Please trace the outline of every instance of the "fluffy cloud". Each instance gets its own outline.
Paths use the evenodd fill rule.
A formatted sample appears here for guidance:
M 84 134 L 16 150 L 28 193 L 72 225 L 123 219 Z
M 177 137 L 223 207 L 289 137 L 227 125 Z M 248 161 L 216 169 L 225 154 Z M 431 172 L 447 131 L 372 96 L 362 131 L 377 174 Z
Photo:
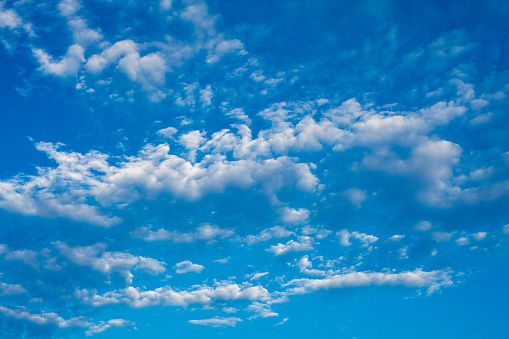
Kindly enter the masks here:
M 187 260 L 186 261 L 180 262 L 175 265 L 176 269 L 176 273 L 181 274 L 185 274 L 189 272 L 191 272 L 200 273 L 205 267 L 201 265 L 197 264 L 193 264 L 191 261 Z
M 22 285 L 16 284 L 11 284 L 5 283 L 0 281 L 0 295 L 11 295 L 22 294 L 27 292 L 28 291 L 21 286 Z
M 168 286 L 151 290 L 144 290 L 130 286 L 124 289 L 108 292 L 100 296 L 96 292 L 84 289 L 75 291 L 75 296 L 83 301 L 83 303 L 92 305 L 97 307 L 112 304 L 125 304 L 131 307 L 140 308 L 158 305 L 187 306 L 193 304 L 197 304 L 208 305 L 216 301 L 246 300 L 253 301 L 265 301 L 270 299 L 270 293 L 263 287 L 245 283 L 241 285 L 229 282 L 217 283 L 217 286 L 199 286 L 189 290 L 183 290 L 177 291 Z
M 291 224 L 301 224 L 307 222 L 307 221 L 309 217 L 310 211 L 304 208 L 296 209 L 291 208 L 287 207 L 285 207 L 280 210 L 281 215 L 281 219 L 284 223 Z
M 235 187 L 245 189 L 258 187 L 271 197 L 283 186 L 292 186 L 303 191 L 312 191 L 316 188 L 318 181 L 307 164 L 295 163 L 294 159 L 287 157 L 263 160 L 247 160 L 227 161 L 224 156 L 214 155 L 205 156 L 203 160 L 194 164 L 176 155 L 169 154 L 169 145 L 161 144 L 156 146 L 148 145 L 135 157 L 130 157 L 116 166 L 111 166 L 107 161 L 106 155 L 93 151 L 86 154 L 58 151 L 60 146 L 48 143 L 38 143 L 36 148 L 47 153 L 49 157 L 57 162 L 57 168 L 40 168 L 38 176 L 19 177 L 6 181 L 0 181 L 0 208 L 28 215 L 35 215 L 55 217 L 64 217 L 101 226 L 110 226 L 119 222 L 120 218 L 104 216 L 99 208 L 169 193 L 176 198 L 194 201 L 209 193 L 219 193 L 228 187 Z M 91 206 L 86 203 L 87 198 L 93 198 L 101 206 Z
M 44 312 L 36 314 L 30 312 L 30 310 L 23 307 L 14 308 L 14 309 L 3 306 L 0 306 L 0 312 L 6 316 L 11 317 L 18 319 L 23 319 L 34 323 L 38 325 L 47 325 L 49 324 L 54 325 L 60 328 L 75 327 L 86 327 L 90 326 L 90 322 L 83 317 L 79 317 L 68 319 L 64 319 L 57 314 L 52 312 Z
M 356 239 L 360 241 L 363 245 L 362 246 L 366 247 L 375 242 L 378 241 L 378 237 L 355 231 L 350 233 L 347 229 L 342 229 L 341 231 L 336 234 L 336 235 L 340 240 L 340 244 L 343 246 L 349 246 L 352 244 L 349 239 Z
M 296 242 L 294 239 L 289 241 L 285 244 L 278 243 L 277 245 L 273 245 L 266 250 L 272 252 L 277 256 L 282 255 L 291 252 L 295 252 L 308 251 L 313 250 L 313 238 L 306 236 L 299 236 Z
M 282 238 L 290 236 L 295 233 L 280 226 L 273 226 L 275 227 L 265 229 L 261 231 L 258 235 L 249 235 L 240 240 L 245 242 L 250 245 L 258 242 L 262 242 L 267 241 L 274 238 Z
M 153 275 L 157 275 L 165 271 L 165 263 L 154 259 L 140 256 L 134 256 L 130 253 L 118 252 L 112 252 L 104 251 L 107 245 L 100 243 L 95 245 L 82 247 L 71 247 L 66 244 L 58 241 L 55 245 L 61 253 L 65 257 L 75 264 L 81 266 L 87 266 L 106 275 L 110 275 L 112 272 L 116 272 L 125 279 L 126 283 L 131 284 L 133 277 L 131 270 L 141 270 Z
M 63 56 L 59 61 L 54 61 L 52 57 L 43 50 L 35 48 L 33 50 L 34 55 L 40 64 L 40 68 L 44 73 L 61 77 L 76 76 L 81 67 L 82 63 L 85 61 L 84 56 L 84 48 L 78 44 L 74 44 L 69 47 L 65 56 Z
M 452 285 L 450 272 L 437 270 L 427 272 L 420 269 L 398 273 L 370 272 L 355 272 L 337 275 L 321 279 L 295 279 L 287 283 L 287 286 L 297 286 L 288 289 L 287 292 L 291 294 L 305 294 L 324 289 L 354 287 L 376 285 L 376 286 L 385 285 L 399 285 L 409 287 L 422 288 L 427 287 L 428 293 L 432 293 L 442 286 Z

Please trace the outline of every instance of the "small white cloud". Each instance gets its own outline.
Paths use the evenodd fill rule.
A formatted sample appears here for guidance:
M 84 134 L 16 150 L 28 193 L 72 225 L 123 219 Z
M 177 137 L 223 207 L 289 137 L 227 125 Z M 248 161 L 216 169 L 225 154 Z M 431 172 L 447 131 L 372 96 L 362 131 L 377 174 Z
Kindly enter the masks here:
M 472 234 L 472 236 L 475 240 L 480 241 L 486 238 L 487 234 L 487 232 L 479 232 Z
M 218 259 L 213 261 L 221 264 L 229 263 L 228 262 L 230 258 L 231 257 L 225 257 L 227 258 Z
M 451 239 L 452 235 L 452 233 L 442 232 L 437 231 L 432 233 L 432 239 L 437 242 L 449 241 Z
M 76 76 L 81 67 L 82 63 L 85 61 L 84 56 L 84 50 L 82 46 L 76 44 L 71 46 L 70 46 L 65 56 L 58 61 L 54 61 L 52 57 L 43 50 L 41 49 L 33 49 L 33 53 L 41 65 L 40 69 L 46 74 L 58 76 L 63 77 L 72 76 Z
M 457 239 L 456 238 L 456 242 L 459 246 L 463 246 L 468 244 L 469 243 L 469 239 L 466 237 L 461 237 Z
M 285 318 L 280 322 L 275 324 L 274 326 L 278 326 L 283 324 L 287 322 L 289 319 L 290 318 Z
M 298 241 L 291 240 L 284 244 L 279 243 L 276 245 L 272 245 L 267 251 L 273 252 L 277 256 L 285 254 L 291 252 L 296 252 L 313 250 L 313 241 L 311 237 L 303 236 L 298 238 Z
M 186 260 L 175 265 L 176 269 L 176 273 L 181 274 L 185 274 L 189 272 L 193 272 L 200 273 L 204 268 L 204 266 L 197 264 L 193 264 L 190 260 Z
M 402 240 L 405 236 L 406 235 L 394 235 L 387 239 L 387 241 L 389 241 L 398 242 Z
M 291 208 L 287 207 L 283 207 L 285 208 L 280 209 L 281 216 L 281 220 L 285 223 L 290 224 L 301 224 L 307 222 L 308 219 L 310 214 L 310 211 L 304 208 L 296 209 Z
M 350 188 L 343 193 L 352 204 L 357 207 L 361 207 L 362 203 L 367 199 L 367 194 L 365 190 L 363 190 L 356 188 Z
M 161 9 L 166 11 L 171 9 L 172 5 L 172 0 L 160 0 L 160 7 Z
M 259 273 L 255 273 L 250 275 L 246 275 L 246 277 L 250 277 L 250 281 L 259 280 L 260 278 L 269 274 L 269 272 L 261 272 Z
M 209 326 L 216 327 L 225 327 L 223 326 L 235 327 L 238 322 L 242 322 L 243 320 L 239 318 L 229 317 L 228 318 L 224 317 L 214 317 L 214 318 L 195 320 L 189 320 L 189 323 L 199 325 Z
M 422 221 L 417 224 L 416 224 L 414 228 L 419 231 L 426 231 L 431 229 L 432 228 L 432 224 L 428 221 Z
M 339 232 L 337 232 L 336 236 L 340 239 L 340 243 L 341 245 L 346 247 L 351 245 L 350 239 L 356 239 L 362 242 L 364 247 L 368 246 L 372 243 L 376 242 L 379 238 L 375 236 L 355 231 L 350 233 L 347 229 L 343 229 Z
M 502 231 L 504 235 L 509 235 L 509 224 L 507 224 L 503 226 Z
M 122 328 L 128 326 L 134 326 L 135 324 L 134 322 L 122 319 L 112 319 L 106 322 L 104 321 L 100 321 L 99 324 L 93 325 L 85 332 L 86 336 L 91 336 L 94 334 L 101 333 L 113 327 Z

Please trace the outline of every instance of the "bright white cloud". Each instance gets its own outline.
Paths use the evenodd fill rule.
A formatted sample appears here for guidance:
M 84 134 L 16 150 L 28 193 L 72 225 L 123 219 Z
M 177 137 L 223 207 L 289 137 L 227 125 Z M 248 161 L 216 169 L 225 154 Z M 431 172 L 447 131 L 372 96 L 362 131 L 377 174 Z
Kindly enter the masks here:
M 176 273 L 181 274 L 185 274 L 191 272 L 200 273 L 205 267 L 201 265 L 192 263 L 191 261 L 187 260 L 186 261 L 180 262 L 175 265 L 176 269 Z
M 370 272 L 356 272 L 337 275 L 321 279 L 295 279 L 287 283 L 286 286 L 296 286 L 288 289 L 287 292 L 291 294 L 305 294 L 324 289 L 354 287 L 374 285 L 376 286 L 385 285 L 399 285 L 409 287 L 422 288 L 427 287 L 428 294 L 437 290 L 442 286 L 452 285 L 450 272 L 437 270 L 427 272 L 417 268 L 417 270 L 398 273 Z
M 350 233 L 347 229 L 342 229 L 339 233 L 338 231 L 336 235 L 340 240 L 340 244 L 343 246 L 349 246 L 352 244 L 349 239 L 356 239 L 360 241 L 363 245 L 362 246 L 366 247 L 375 242 L 378 241 L 379 238 L 375 236 L 355 231 Z
M 125 304 L 131 307 L 140 308 L 159 305 L 186 306 L 194 304 L 208 305 L 216 301 L 248 300 L 251 301 L 266 301 L 270 299 L 270 293 L 263 287 L 245 283 L 241 285 L 229 282 L 216 283 L 216 286 L 196 286 L 192 289 L 188 290 L 175 290 L 168 286 L 151 290 L 145 290 L 131 286 L 124 289 L 111 291 L 99 296 L 96 291 L 86 290 L 87 289 L 76 290 L 75 297 L 83 301 L 83 303 L 92 305 L 96 307 L 113 304 Z
M 309 217 L 310 213 L 310 211 L 304 208 L 296 209 L 291 208 L 287 207 L 283 207 L 285 208 L 280 209 L 281 219 L 284 223 L 291 224 L 301 224 L 306 223 Z
M 295 252 L 308 251 L 313 250 L 313 238 L 305 236 L 301 236 L 296 240 L 291 240 L 284 244 L 278 243 L 277 245 L 273 245 L 266 250 L 272 252 L 277 256 L 282 255 L 291 252 Z

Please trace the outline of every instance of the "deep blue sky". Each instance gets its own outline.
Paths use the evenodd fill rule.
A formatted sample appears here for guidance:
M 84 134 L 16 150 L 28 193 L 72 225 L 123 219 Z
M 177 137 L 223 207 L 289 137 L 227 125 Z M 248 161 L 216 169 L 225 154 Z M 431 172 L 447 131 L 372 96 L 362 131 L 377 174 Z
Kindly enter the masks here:
M 165 0 L 149 2 L 111 0 L 11 1 L 0 1 L 0 285 L 0 338 L 139 338 L 194 337 L 255 338 L 262 337 L 331 338 L 507 338 L 509 247 L 509 117 L 508 3 L 501 1 L 273 1 Z

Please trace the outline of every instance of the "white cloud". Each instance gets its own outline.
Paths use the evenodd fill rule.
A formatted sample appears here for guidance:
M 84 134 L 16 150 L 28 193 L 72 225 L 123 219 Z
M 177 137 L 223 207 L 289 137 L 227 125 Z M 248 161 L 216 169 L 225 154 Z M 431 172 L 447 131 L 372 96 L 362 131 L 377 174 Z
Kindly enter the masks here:
M 459 246 L 463 246 L 468 244 L 469 243 L 469 239 L 466 237 L 461 237 L 457 239 L 456 238 L 456 242 Z
M 90 336 L 94 334 L 101 333 L 113 327 L 122 328 L 128 326 L 133 326 L 134 322 L 122 319 L 113 319 L 106 321 L 102 321 L 95 325 L 91 325 L 87 331 L 84 333 L 88 336 Z
M 176 269 L 176 273 L 181 274 L 185 274 L 189 272 L 191 272 L 200 273 L 204 268 L 204 266 L 197 264 L 193 264 L 191 261 L 187 260 L 186 261 L 180 262 L 175 265 Z
M 277 256 L 282 255 L 291 252 L 295 252 L 308 251 L 313 250 L 313 238 L 305 236 L 299 236 L 296 242 L 294 239 L 289 241 L 285 244 L 278 243 L 277 245 L 273 245 L 266 250 L 272 252 Z
M 169 231 L 165 229 L 159 229 L 156 231 L 152 231 L 148 228 L 144 226 L 138 228 L 130 233 L 131 237 L 142 239 L 146 241 L 150 241 L 167 240 L 178 243 L 191 243 L 200 240 L 212 241 L 217 238 L 222 239 L 230 237 L 235 234 L 232 229 L 222 229 L 217 226 L 208 224 L 205 223 L 198 227 L 193 232 L 185 233 L 177 231 Z
M 34 323 L 38 325 L 47 325 L 49 324 L 54 325 L 60 328 L 75 327 L 86 327 L 90 326 L 90 322 L 83 317 L 77 317 L 65 320 L 56 313 L 50 312 L 44 312 L 36 314 L 30 312 L 30 310 L 23 307 L 14 308 L 14 309 L 3 306 L 0 306 L 0 312 L 6 316 L 11 317 L 18 319 L 23 319 Z
M 23 22 L 23 21 L 19 15 L 12 9 L 6 9 L 4 8 L 4 4 L 2 1 L 0 4 L 0 28 L 8 28 L 12 30 L 21 26 L 22 26 Z
M 401 235 L 395 234 L 397 235 L 394 235 L 387 239 L 387 241 L 399 242 L 400 241 L 405 237 L 405 235 Z
M 62 0 L 57 6 L 57 7 L 61 14 L 62 15 L 67 17 L 75 15 L 82 6 L 82 4 L 77 0 Z
M 290 318 L 285 318 L 280 322 L 275 324 L 274 326 L 278 326 L 283 324 L 287 322 L 289 319 Z
M 297 286 L 286 290 L 290 294 L 305 294 L 324 289 L 354 287 L 365 286 L 376 285 L 374 286 L 387 285 L 397 285 L 420 288 L 427 287 L 430 294 L 443 286 L 451 285 L 450 272 L 437 270 L 427 272 L 420 269 L 398 273 L 370 272 L 355 272 L 337 275 L 321 279 L 293 279 L 284 286 Z
M 359 208 L 363 202 L 367 199 L 367 195 L 365 190 L 363 190 L 356 188 L 350 188 L 344 192 L 344 194 L 351 203 L 355 206 Z
M 216 327 L 225 327 L 223 326 L 235 327 L 238 322 L 242 322 L 242 319 L 233 317 L 214 317 L 214 318 L 195 320 L 189 320 L 189 323 L 199 325 L 209 326 Z
M 275 227 L 265 229 L 261 231 L 258 235 L 249 235 L 245 237 L 242 241 L 244 241 L 251 245 L 258 242 L 262 242 L 267 241 L 274 238 L 282 238 L 290 236 L 294 233 L 280 226 L 273 226 Z
M 47 74 L 64 77 L 71 76 L 76 76 L 81 67 L 82 63 L 85 61 L 84 56 L 84 51 L 83 47 L 77 44 L 73 44 L 75 45 L 70 46 L 65 56 L 64 56 L 58 61 L 53 61 L 53 58 L 43 50 L 34 48 L 33 52 L 38 61 L 41 65 L 40 70 Z
M 140 308 L 159 305 L 186 306 L 193 304 L 197 304 L 208 305 L 215 301 L 247 300 L 252 301 L 266 301 L 270 299 L 270 293 L 263 287 L 245 283 L 241 285 L 229 282 L 222 282 L 213 287 L 209 286 L 194 286 L 194 288 L 189 290 L 174 290 L 169 286 L 158 288 L 154 290 L 144 290 L 130 286 L 124 289 L 111 291 L 99 296 L 96 291 L 83 289 L 75 291 L 75 297 L 82 300 L 84 304 L 89 304 L 97 307 L 105 305 L 116 304 L 125 304 L 131 307 Z
M 509 235 L 509 224 L 507 224 L 502 227 L 502 231 L 504 235 Z
M 442 232 L 437 231 L 432 233 L 432 239 L 437 242 L 449 241 L 451 239 L 452 235 L 452 233 Z
M 431 229 L 432 228 L 432 224 L 428 221 L 421 221 L 417 224 L 416 224 L 414 228 L 417 230 L 422 231 L 426 231 Z
M 157 275 L 165 271 L 165 263 L 155 259 L 139 256 L 134 256 L 130 253 L 118 252 L 111 252 L 105 251 L 106 244 L 100 243 L 91 246 L 77 247 L 71 247 L 64 243 L 56 241 L 55 245 L 62 255 L 75 264 L 81 266 L 86 266 L 90 267 L 94 270 L 109 276 L 112 272 L 116 272 L 125 279 L 126 283 L 131 284 L 133 277 L 131 270 L 141 270 L 153 275 Z
M 299 259 L 297 263 L 297 267 L 299 267 L 299 271 L 302 273 L 309 275 L 318 276 L 324 276 L 328 273 L 327 272 L 315 269 L 312 269 L 312 263 L 309 259 L 308 256 L 304 256 Z
M 379 238 L 375 236 L 355 231 L 350 233 L 347 229 L 342 229 L 339 233 L 338 231 L 336 235 L 340 240 L 340 244 L 343 246 L 349 246 L 352 244 L 349 239 L 355 239 L 359 240 L 363 245 L 362 246 L 366 247 L 375 242 L 378 241 Z
M 487 232 L 479 232 L 472 234 L 472 236 L 475 240 L 480 241 L 485 239 L 487 234 Z
M 27 293 L 27 290 L 20 285 L 18 284 L 11 284 L 5 283 L 0 281 L 0 295 L 6 296 L 7 295 L 11 295 L 22 294 Z
M 173 0 L 160 0 L 160 6 L 162 10 L 167 10 L 171 9 Z
M 244 45 L 241 41 L 237 39 L 231 40 L 221 40 L 211 48 L 208 55 L 206 59 L 207 63 L 215 63 L 219 61 L 224 55 L 229 53 L 236 52 L 240 54 L 247 54 L 244 49 Z
M 260 278 L 265 276 L 269 274 L 269 272 L 258 272 L 260 273 L 255 273 L 248 275 L 245 276 L 250 278 L 250 281 L 259 280 Z
M 176 128 L 172 127 L 167 127 L 169 128 L 162 129 L 157 132 L 160 135 L 166 138 L 172 138 L 178 131 Z
M 247 116 L 242 108 L 236 108 L 232 110 L 231 110 L 226 113 L 226 115 L 237 119 L 241 121 L 247 123 L 245 124 L 249 125 L 251 124 L 251 120 L 248 115 Z
M 279 211 L 281 215 L 281 219 L 284 223 L 291 224 L 302 224 L 307 222 L 310 214 L 310 211 L 304 208 L 295 209 L 287 207 L 285 207 L 279 210 Z
M 36 147 L 58 163 L 56 168 L 40 168 L 37 176 L 18 176 L 12 180 L 0 181 L 0 208 L 28 215 L 36 215 L 50 217 L 63 217 L 102 226 L 109 226 L 118 223 L 120 219 L 103 215 L 100 208 L 122 203 L 128 203 L 141 199 L 168 193 L 176 198 L 191 201 L 197 200 L 206 194 L 222 192 L 226 187 L 234 187 L 243 189 L 258 188 L 269 196 L 273 196 L 283 186 L 290 186 L 302 191 L 314 191 L 319 181 L 311 172 L 308 165 L 295 163 L 295 159 L 286 157 L 261 160 L 243 160 L 227 161 L 223 155 L 208 155 L 200 162 L 192 163 L 176 155 L 169 154 L 168 144 L 148 145 L 136 156 L 128 157 L 112 167 L 107 161 L 108 156 L 94 151 L 84 154 L 59 151 L 60 144 L 38 143 Z M 85 204 L 90 197 L 100 205 L 92 206 Z

